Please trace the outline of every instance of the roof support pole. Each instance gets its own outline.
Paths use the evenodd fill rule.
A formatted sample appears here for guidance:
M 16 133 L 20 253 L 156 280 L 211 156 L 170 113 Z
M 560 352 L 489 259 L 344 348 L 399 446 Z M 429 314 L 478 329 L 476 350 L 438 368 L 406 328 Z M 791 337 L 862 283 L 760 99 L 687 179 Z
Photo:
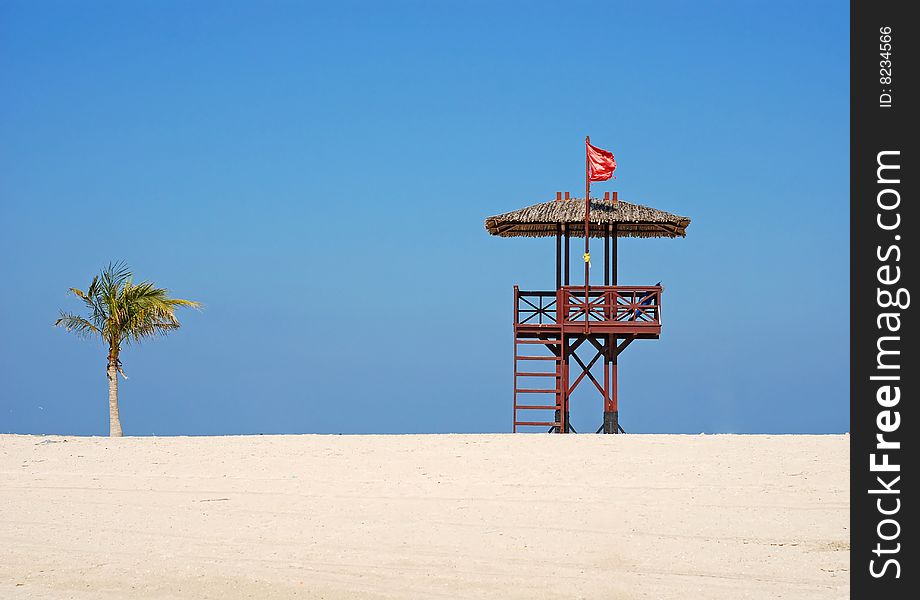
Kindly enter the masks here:
M 618 224 L 612 224 L 612 240 L 611 263 L 611 285 L 615 286 L 618 285 L 618 271 L 617 267 L 618 249 L 617 244 L 618 234 Z
M 612 227 L 609 223 L 605 228 L 604 265 L 604 286 L 610 286 L 610 276 L 611 272 L 610 263 L 610 236 Z
M 565 244 L 564 253 L 564 285 L 568 286 L 570 282 L 570 233 L 567 224 L 562 224 L 564 235 Z
M 615 286 L 618 285 L 617 263 L 618 255 L 617 249 L 618 231 L 618 224 L 614 223 L 612 226 L 612 249 L 611 272 L 611 285 Z M 612 191 L 612 203 L 614 211 L 614 215 L 616 216 L 618 200 L 618 191 Z
M 556 242 L 556 291 L 561 287 L 561 281 L 562 273 L 561 269 L 562 261 L 562 253 L 561 228 L 561 224 L 556 224 L 556 236 L 555 234 Z

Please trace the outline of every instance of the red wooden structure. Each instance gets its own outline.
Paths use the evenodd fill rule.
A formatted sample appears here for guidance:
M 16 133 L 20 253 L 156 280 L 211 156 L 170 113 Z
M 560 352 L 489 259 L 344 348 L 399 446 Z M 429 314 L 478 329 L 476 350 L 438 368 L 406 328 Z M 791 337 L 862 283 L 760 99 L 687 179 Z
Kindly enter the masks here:
M 591 198 L 589 203 L 558 192 L 555 200 L 486 219 L 486 229 L 493 235 L 504 237 L 556 237 L 555 289 L 544 291 L 521 290 L 514 285 L 514 377 L 513 432 L 523 428 L 540 428 L 559 433 L 574 432 L 569 420 L 571 395 L 580 386 L 592 387 L 602 399 L 603 421 L 597 432 L 618 433 L 623 431 L 619 424 L 618 357 L 635 339 L 657 339 L 661 333 L 662 289 L 660 285 L 619 285 L 617 274 L 617 237 L 684 237 L 691 219 L 647 207 L 620 201 L 617 192 L 606 193 L 603 199 Z M 587 267 L 585 284 L 570 285 L 570 237 L 584 237 L 587 229 L 589 236 L 604 240 L 603 285 L 589 285 Z M 592 368 L 603 363 L 603 376 L 597 378 Z M 591 265 L 586 242 L 585 265 Z

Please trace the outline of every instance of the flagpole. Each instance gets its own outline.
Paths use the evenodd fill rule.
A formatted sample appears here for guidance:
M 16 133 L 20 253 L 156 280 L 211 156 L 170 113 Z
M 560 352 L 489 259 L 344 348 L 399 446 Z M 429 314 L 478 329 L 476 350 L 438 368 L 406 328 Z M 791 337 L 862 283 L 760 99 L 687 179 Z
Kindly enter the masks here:
M 585 328 L 587 333 L 588 328 L 589 312 L 589 259 L 590 213 L 590 163 L 588 153 L 588 144 L 590 144 L 590 136 L 586 136 L 586 177 L 585 212 L 585 307 Z

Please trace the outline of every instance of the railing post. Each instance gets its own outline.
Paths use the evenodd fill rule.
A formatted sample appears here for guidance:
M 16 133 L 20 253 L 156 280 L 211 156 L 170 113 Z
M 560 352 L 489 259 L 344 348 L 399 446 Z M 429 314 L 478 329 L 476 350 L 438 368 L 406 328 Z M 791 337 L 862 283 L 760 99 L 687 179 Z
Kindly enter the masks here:
M 566 296 L 565 287 L 559 287 L 556 292 L 557 296 L 556 303 L 557 312 L 556 321 L 558 325 L 564 325 L 567 315 L 568 309 L 566 301 Z
M 518 297 L 519 299 L 519 289 L 518 285 L 514 285 L 514 320 L 513 322 L 515 326 L 519 323 L 519 314 L 518 310 L 519 302 Z
M 610 312 L 611 310 L 610 319 L 612 321 L 616 321 L 618 314 L 618 292 L 616 286 L 612 286 L 610 292 Z

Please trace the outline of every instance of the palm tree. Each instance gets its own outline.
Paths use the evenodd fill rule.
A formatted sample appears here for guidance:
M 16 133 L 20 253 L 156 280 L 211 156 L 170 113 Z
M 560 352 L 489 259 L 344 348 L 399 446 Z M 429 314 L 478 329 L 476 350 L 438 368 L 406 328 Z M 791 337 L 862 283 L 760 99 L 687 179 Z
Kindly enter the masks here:
M 109 395 L 110 436 L 121 437 L 122 431 L 119 415 L 117 373 L 125 375 L 121 367 L 120 356 L 122 345 L 165 334 L 179 328 L 180 324 L 175 315 L 175 308 L 180 306 L 198 308 L 201 304 L 189 300 L 170 298 L 166 289 L 159 288 L 150 282 L 133 283 L 133 275 L 124 263 L 115 263 L 107 266 L 99 275 L 94 277 L 86 291 L 75 288 L 68 289 L 86 304 L 90 314 L 86 317 L 62 311 L 55 325 L 85 337 L 99 336 L 108 347 L 107 370 Z

